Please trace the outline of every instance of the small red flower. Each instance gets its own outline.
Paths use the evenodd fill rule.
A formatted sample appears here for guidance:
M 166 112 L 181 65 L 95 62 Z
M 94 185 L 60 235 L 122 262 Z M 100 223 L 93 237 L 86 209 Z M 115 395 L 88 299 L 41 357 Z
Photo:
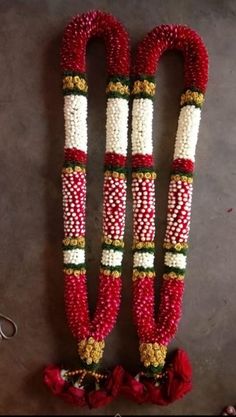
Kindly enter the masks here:
M 44 382 L 51 390 L 55 395 L 59 395 L 67 386 L 68 388 L 68 384 L 61 376 L 61 370 L 60 368 L 53 365 L 50 365 L 45 368 L 43 379 L 44 377 Z

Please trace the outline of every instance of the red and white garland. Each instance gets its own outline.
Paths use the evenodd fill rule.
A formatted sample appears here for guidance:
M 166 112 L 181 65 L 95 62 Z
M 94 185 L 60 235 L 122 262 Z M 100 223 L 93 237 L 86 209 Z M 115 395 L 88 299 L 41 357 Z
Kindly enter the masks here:
M 64 111 L 65 125 L 65 161 L 62 175 L 63 191 L 64 237 L 63 243 L 65 284 L 65 301 L 68 323 L 73 335 L 77 339 L 80 362 L 79 369 L 70 372 L 51 365 L 45 370 L 44 379 L 53 392 L 68 401 L 81 406 L 97 407 L 109 403 L 117 394 L 123 372 L 122 367 L 116 367 L 113 373 L 105 374 L 98 371 L 105 344 L 105 339 L 115 324 L 120 304 L 121 282 L 121 267 L 123 255 L 126 200 L 126 164 L 128 121 L 129 73 L 129 42 L 127 33 L 121 24 L 111 15 L 98 11 L 93 11 L 75 17 L 68 25 L 64 34 L 61 57 L 61 64 L 63 72 Z M 88 87 L 86 75 L 86 49 L 88 41 L 95 36 L 103 39 L 106 47 L 108 79 L 107 87 L 106 149 L 104 166 L 102 255 L 100 272 L 98 301 L 93 319 L 89 315 L 86 281 L 85 251 L 86 189 L 87 135 L 87 95 Z
M 135 79 L 132 92 L 133 97 L 132 120 L 132 162 L 133 172 L 132 177 L 134 230 L 133 283 L 133 304 L 134 318 L 140 342 L 139 348 L 143 370 L 134 378 L 127 374 L 123 388 L 123 393 L 139 402 L 152 402 L 158 404 L 167 404 L 182 396 L 191 389 L 191 367 L 186 353 L 182 351 L 177 352 L 172 363 L 164 367 L 168 344 L 175 334 L 181 313 L 184 279 L 190 222 L 195 154 L 202 106 L 208 78 L 208 57 L 206 49 L 198 34 L 186 26 L 176 25 L 161 25 L 150 32 L 138 46 L 134 66 Z M 168 197 L 167 223 L 164 244 L 165 254 L 164 258 L 165 268 L 160 295 L 160 304 L 156 319 L 154 307 L 155 300 L 154 289 L 155 271 L 154 267 L 155 207 L 155 181 L 156 175 L 154 170 L 152 136 L 153 100 L 155 93 L 155 74 L 158 63 L 163 53 L 172 49 L 181 51 L 184 58 L 184 89 L 180 102 L 180 110 Z
M 150 32 L 138 46 L 134 69 L 132 124 L 132 178 L 134 227 L 133 310 L 140 343 L 140 353 L 143 369 L 134 378 L 118 366 L 110 373 L 97 372 L 103 355 L 104 341 L 115 323 L 120 303 L 121 279 L 121 267 L 124 243 L 123 239 L 125 218 L 127 130 L 129 87 L 129 53 L 128 36 L 123 28 L 111 15 L 96 11 L 75 17 L 66 29 L 63 41 L 62 56 L 65 126 L 65 162 L 63 170 L 64 247 L 65 300 L 68 322 L 72 332 L 77 341 L 80 360 L 79 369 L 70 372 L 54 365 L 47 367 L 44 374 L 45 382 L 55 394 L 79 406 L 97 407 L 107 404 L 120 392 L 140 403 L 147 402 L 164 405 L 180 398 L 191 389 L 191 366 L 185 352 L 178 350 L 170 363 L 165 363 L 168 344 L 175 334 L 180 319 L 190 224 L 192 188 L 195 154 L 201 111 L 208 78 L 208 58 L 206 49 L 200 37 L 188 27 L 177 25 L 161 25 Z M 87 139 L 87 92 L 88 88 L 85 71 L 86 45 L 94 35 L 104 38 L 107 54 L 107 65 L 109 77 L 106 91 L 107 95 L 106 148 L 104 184 L 102 255 L 98 304 L 92 321 L 89 316 L 86 282 L 85 253 L 85 218 Z M 167 228 L 164 242 L 166 271 L 163 277 L 158 315 L 154 317 L 155 190 L 154 183 L 156 176 L 154 169 L 152 139 L 153 100 L 155 93 L 155 74 L 157 65 L 163 52 L 171 49 L 180 50 L 184 56 L 184 70 L 185 88 L 181 98 L 181 104 L 168 198 Z

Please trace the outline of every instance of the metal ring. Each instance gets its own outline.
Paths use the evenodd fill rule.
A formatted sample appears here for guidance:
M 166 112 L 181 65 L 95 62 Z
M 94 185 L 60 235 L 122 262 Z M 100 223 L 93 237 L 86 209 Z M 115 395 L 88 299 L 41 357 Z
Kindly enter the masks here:
M 0 339 L 4 339 L 5 340 L 10 339 L 16 335 L 18 330 L 17 324 L 12 319 L 5 315 L 0 313 Z M 2 319 L 11 324 L 13 329 L 13 331 L 11 335 L 7 335 L 3 330 L 2 327 L 1 319 Z

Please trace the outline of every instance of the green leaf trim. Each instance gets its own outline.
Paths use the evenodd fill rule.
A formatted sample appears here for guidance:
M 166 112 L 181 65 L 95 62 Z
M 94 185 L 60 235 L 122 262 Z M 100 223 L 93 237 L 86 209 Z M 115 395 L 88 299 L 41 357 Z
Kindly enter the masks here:
M 179 275 L 184 275 L 186 270 L 186 269 L 177 268 L 175 267 L 171 267 L 165 266 L 165 272 L 167 273 L 174 272 Z
M 76 167 L 86 168 L 86 165 L 78 162 L 76 161 L 72 162 L 74 161 L 69 161 L 65 160 L 63 166 L 65 168 L 66 168 L 70 167 L 74 169 Z
M 184 176 L 189 178 L 193 178 L 194 176 L 194 174 L 192 173 L 186 172 L 186 173 L 182 171 L 176 170 L 172 170 L 171 175 L 178 175 L 182 177 Z
M 129 96 L 128 94 L 124 94 L 117 92 L 110 92 L 106 93 L 107 98 L 122 98 L 128 100 L 129 100 Z
M 132 98 L 135 99 L 141 99 L 139 98 L 149 99 L 153 101 L 155 97 L 155 96 L 150 95 L 146 93 L 142 92 L 143 93 L 135 93 L 137 94 L 132 93 Z
M 103 243 L 102 244 L 102 249 L 112 250 L 110 249 L 122 252 L 124 251 L 124 248 L 121 246 L 115 246 L 111 244 Z
M 109 170 L 107 171 L 122 173 L 126 175 L 127 173 L 127 168 L 123 167 L 116 166 L 110 165 L 105 165 L 104 167 L 104 171 L 105 171 Z
M 71 95 L 79 95 L 86 96 L 87 98 L 88 93 L 76 88 L 72 88 L 74 89 L 63 89 L 63 94 L 64 96 Z
M 85 263 L 78 264 L 68 263 L 64 263 L 64 268 L 69 269 L 78 270 L 84 268 L 85 268 Z
M 139 267 L 135 267 L 133 268 L 139 272 L 155 272 L 155 268 L 151 268 Z
M 101 265 L 103 269 L 106 269 L 112 272 L 115 271 L 121 272 L 122 267 L 120 266 L 112 266 L 106 265 L 101 262 Z
M 62 75 L 63 77 L 63 78 L 67 76 L 78 76 L 83 79 L 87 81 L 87 74 L 85 72 L 81 72 L 72 70 L 67 70 L 69 71 L 63 71 Z

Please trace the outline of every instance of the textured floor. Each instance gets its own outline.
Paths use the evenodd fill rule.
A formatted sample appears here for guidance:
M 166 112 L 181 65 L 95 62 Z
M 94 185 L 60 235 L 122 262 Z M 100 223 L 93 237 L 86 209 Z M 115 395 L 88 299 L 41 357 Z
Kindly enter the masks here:
M 15 319 L 19 327 L 19 335 L 10 341 L 0 342 L 0 373 L 1 379 L 0 414 L 54 414 L 107 414 L 186 415 L 217 414 L 225 404 L 236 402 L 236 358 L 235 354 L 236 336 L 235 330 L 236 310 L 235 296 L 236 244 L 236 146 L 235 99 L 236 73 L 235 69 L 236 1 L 206 0 L 141 0 L 97 1 L 67 0 L 0 0 L 0 55 L 1 88 L 0 93 L 0 159 L 0 271 L 1 311 Z M 42 383 L 42 370 L 45 364 L 60 361 L 71 365 L 76 359 L 76 346 L 66 326 L 63 305 L 63 286 L 61 242 L 63 233 L 60 172 L 63 161 L 63 103 L 59 65 L 59 48 L 64 26 L 73 15 L 96 7 L 111 12 L 125 24 L 130 34 L 133 47 L 147 32 L 160 23 L 182 23 L 190 25 L 202 35 L 208 48 L 210 57 L 210 79 L 206 102 L 204 107 L 197 153 L 197 172 L 194 191 L 190 249 L 184 303 L 184 312 L 179 331 L 172 345 L 184 347 L 189 353 L 194 368 L 194 389 L 186 398 L 166 408 L 136 405 L 121 398 L 106 408 L 95 412 L 73 408 L 52 396 Z M 90 92 L 89 103 L 89 176 L 87 233 L 88 243 L 89 296 L 92 311 L 95 305 L 100 251 L 99 243 L 101 234 L 102 181 L 105 123 L 105 77 L 104 48 L 101 42 L 94 42 L 88 51 Z M 179 95 L 183 86 L 182 61 L 178 55 L 170 53 L 163 58 L 158 75 L 158 96 L 155 102 L 154 130 L 156 165 L 159 172 L 158 205 L 159 226 L 157 271 L 161 275 L 163 261 L 160 249 L 164 233 L 168 178 L 177 123 Z M 129 191 L 124 272 L 123 301 L 118 323 L 108 340 L 104 364 L 111 366 L 119 361 L 134 373 L 138 368 L 138 345 L 131 315 L 131 243 L 132 237 L 131 200 Z

